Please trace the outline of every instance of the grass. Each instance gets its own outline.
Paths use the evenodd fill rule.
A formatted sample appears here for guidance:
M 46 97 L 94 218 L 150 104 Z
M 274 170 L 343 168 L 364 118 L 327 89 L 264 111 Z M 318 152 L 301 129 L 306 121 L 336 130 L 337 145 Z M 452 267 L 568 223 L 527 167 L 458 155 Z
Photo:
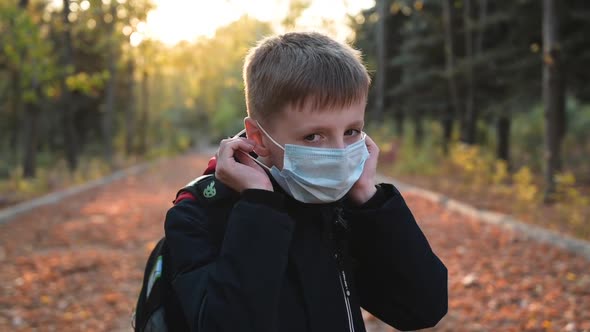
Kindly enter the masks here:
M 175 155 L 187 149 L 186 145 L 183 149 L 173 149 L 162 147 L 153 147 L 145 156 L 126 156 L 122 153 L 116 153 L 111 166 L 101 158 L 90 155 L 80 156 L 78 168 L 72 172 L 68 169 L 66 161 L 62 158 L 55 160 L 41 154 L 35 178 L 24 178 L 21 167 L 13 165 L 6 176 L 0 178 L 0 208 L 12 205 L 41 196 L 48 193 L 88 182 L 108 175 L 117 170 L 123 169 L 144 162 Z

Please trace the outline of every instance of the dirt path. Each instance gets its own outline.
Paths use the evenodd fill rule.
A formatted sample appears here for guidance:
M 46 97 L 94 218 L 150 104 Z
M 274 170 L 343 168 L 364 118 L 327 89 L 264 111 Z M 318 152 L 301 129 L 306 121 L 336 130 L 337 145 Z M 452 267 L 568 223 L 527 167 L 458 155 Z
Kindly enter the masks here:
M 122 179 L 93 191 L 84 193 L 55 205 L 43 207 L 22 215 L 0 227 L 0 331 L 129 331 L 129 317 L 136 298 L 145 260 L 155 242 L 163 233 L 162 221 L 176 191 L 204 168 L 207 158 L 193 155 L 173 159 L 138 175 Z M 450 313 L 434 331 L 590 331 L 590 262 L 561 250 L 529 241 L 516 234 L 444 211 L 439 207 L 418 197 L 408 196 L 407 200 L 428 237 L 432 246 L 450 270 Z M 367 322 L 370 332 L 394 331 L 368 316 Z

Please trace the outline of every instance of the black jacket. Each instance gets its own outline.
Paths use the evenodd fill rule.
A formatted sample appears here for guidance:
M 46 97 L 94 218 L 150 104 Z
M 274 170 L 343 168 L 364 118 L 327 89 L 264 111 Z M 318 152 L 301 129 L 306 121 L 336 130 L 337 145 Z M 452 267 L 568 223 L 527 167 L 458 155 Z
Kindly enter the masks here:
M 401 330 L 414 330 L 433 326 L 447 313 L 447 269 L 433 252 L 398 190 L 392 184 L 380 184 L 374 197 L 362 206 L 356 208 L 345 199 L 331 204 L 303 204 L 286 195 L 275 182 L 275 192 L 251 189 L 239 194 L 226 187 L 212 176 L 206 176 L 194 184 L 197 200 L 183 200 L 168 211 L 165 226 L 173 288 L 191 331 L 298 332 L 365 331 L 360 309 L 362 307 L 383 321 Z

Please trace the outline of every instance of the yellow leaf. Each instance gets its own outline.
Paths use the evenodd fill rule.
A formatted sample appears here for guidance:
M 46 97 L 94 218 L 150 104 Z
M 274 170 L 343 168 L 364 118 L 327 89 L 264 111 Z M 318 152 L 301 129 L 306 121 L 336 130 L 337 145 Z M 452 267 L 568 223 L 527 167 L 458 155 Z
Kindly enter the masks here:
M 424 8 L 424 4 L 423 1 L 416 1 L 414 4 L 414 8 L 418 11 L 422 10 Z
M 74 317 L 72 313 L 70 312 L 65 312 L 62 317 L 63 317 L 63 319 L 67 321 L 71 321 L 73 318 Z
M 90 313 L 88 311 L 84 310 L 83 310 L 79 312 L 79 317 L 83 319 L 88 319 L 86 318 L 90 317 Z

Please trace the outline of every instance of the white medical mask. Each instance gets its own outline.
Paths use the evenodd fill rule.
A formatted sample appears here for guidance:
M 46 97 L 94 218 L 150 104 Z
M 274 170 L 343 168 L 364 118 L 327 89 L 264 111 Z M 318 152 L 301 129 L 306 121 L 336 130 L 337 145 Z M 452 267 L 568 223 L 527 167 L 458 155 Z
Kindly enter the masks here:
M 284 148 L 277 142 L 257 123 L 261 131 L 276 145 L 284 151 L 283 169 L 279 170 L 276 166 L 268 167 L 252 157 L 258 164 L 267 169 L 284 191 L 300 202 L 309 203 L 327 203 L 334 202 L 344 197 L 361 176 L 365 163 L 369 156 L 365 141 L 366 134 L 363 132 L 360 140 L 342 149 L 334 148 L 324 148 L 310 147 L 298 145 L 286 144 Z

